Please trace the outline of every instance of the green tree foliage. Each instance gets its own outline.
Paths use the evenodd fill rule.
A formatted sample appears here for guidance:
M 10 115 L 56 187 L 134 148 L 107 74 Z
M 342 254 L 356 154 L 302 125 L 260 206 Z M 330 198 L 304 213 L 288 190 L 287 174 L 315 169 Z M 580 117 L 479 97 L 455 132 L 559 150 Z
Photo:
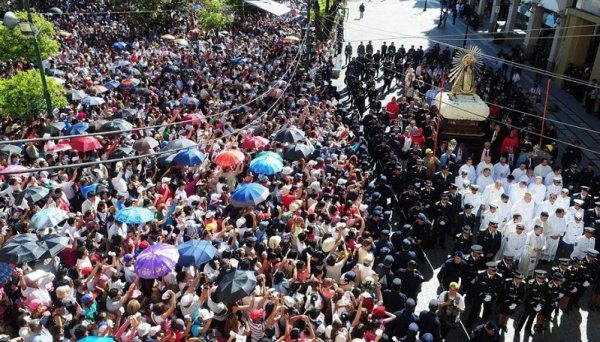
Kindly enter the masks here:
M 13 30 L 8 30 L 4 25 L 0 25 L 0 61 L 5 62 L 9 60 L 20 60 L 31 61 L 36 59 L 33 37 L 24 36 L 18 27 Z M 42 58 L 46 59 L 57 55 L 60 46 L 58 41 L 54 40 L 55 34 L 54 24 L 46 20 L 41 16 L 36 14 L 32 14 L 32 19 L 34 24 L 38 31 L 38 40 Z M 18 11 L 14 14 L 23 21 L 27 21 L 27 13 L 23 11 Z
M 168 30 L 168 29 L 177 25 L 177 23 L 185 18 L 186 14 L 190 12 L 194 3 L 194 0 L 113 0 L 116 9 L 124 11 L 139 11 L 139 13 L 134 13 L 127 16 L 127 20 L 133 25 L 147 27 L 160 27 Z
M 4 117 L 21 118 L 25 119 L 32 116 L 36 116 L 46 111 L 46 106 L 40 74 L 37 69 L 21 72 L 8 79 L 0 80 L 0 116 Z M 68 105 L 63 86 L 54 81 L 51 77 L 46 79 L 52 102 L 53 108 L 62 108 Z
M 198 18 L 198 25 L 203 28 L 209 30 L 211 29 L 216 30 L 221 30 L 227 27 L 231 24 L 231 17 L 227 14 L 228 10 L 222 2 L 215 0 L 209 0 L 202 3 L 203 8 L 200 12 Z

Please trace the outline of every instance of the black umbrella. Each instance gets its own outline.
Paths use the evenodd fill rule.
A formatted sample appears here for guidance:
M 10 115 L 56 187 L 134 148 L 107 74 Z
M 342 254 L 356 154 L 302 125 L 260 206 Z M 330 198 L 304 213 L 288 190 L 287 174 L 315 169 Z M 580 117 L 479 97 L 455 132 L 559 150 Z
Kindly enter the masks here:
M 120 159 L 125 157 L 132 156 L 134 152 L 134 149 L 130 146 L 119 146 L 115 151 L 110 154 L 108 159 Z
M 8 155 L 9 156 L 14 154 L 19 155 L 20 155 L 22 151 L 22 147 L 10 144 L 2 144 L 4 145 L 0 145 L 0 154 Z
M 143 96 L 148 96 L 153 94 L 153 93 L 150 89 L 143 87 L 139 87 L 141 88 L 134 88 L 133 91 L 134 93 L 139 94 Z
M 144 137 L 135 141 L 133 145 L 133 148 L 138 151 L 145 151 L 150 150 L 155 148 L 160 145 L 159 144 L 157 140 L 151 137 Z
M 305 137 L 305 133 L 301 130 L 296 127 L 290 127 L 284 128 L 274 133 L 273 138 L 274 141 L 285 143 L 294 143 L 302 141 Z
M 36 241 L 25 241 L 20 243 L 14 243 L 8 244 L 1 249 L 0 250 L 0 261 L 4 262 L 9 263 L 19 264 L 35 260 L 42 258 L 47 251 L 46 247 L 41 245 Z
M 251 294 L 254 290 L 257 283 L 256 277 L 252 271 L 245 271 L 236 269 L 224 275 L 216 290 L 217 300 L 226 304 L 232 304 L 241 299 Z
M 126 70 L 126 74 L 127 73 L 130 75 L 138 77 L 141 76 L 141 72 L 138 69 L 134 68 L 130 68 Z
M 51 124 L 44 129 L 45 132 L 50 134 L 51 135 L 58 135 L 62 133 L 65 129 L 66 128 L 66 124 L 63 122 L 55 122 Z
M 213 47 L 213 49 L 218 50 L 224 50 L 225 48 L 226 47 L 222 44 L 215 44 L 211 47 Z
M 162 70 L 163 73 L 176 73 L 180 71 L 179 67 L 176 66 L 172 64 L 167 64 Z
M 314 151 L 314 148 L 305 144 L 298 143 L 296 144 L 289 145 L 285 147 L 283 155 L 286 160 L 295 161 L 308 158 Z
M 176 149 L 182 149 L 184 148 L 197 146 L 197 144 L 193 141 L 186 138 L 179 138 L 174 140 L 167 143 L 160 151 L 164 151 Z
M 57 255 L 66 248 L 70 246 L 70 237 L 61 234 L 54 233 L 43 236 L 42 238 L 38 243 L 40 246 L 46 249 L 46 251 L 42 257 L 47 258 L 53 257 Z
M 176 153 L 167 153 L 160 155 L 157 159 L 157 164 L 161 167 L 166 167 L 171 166 L 174 159 L 176 155 Z
M 108 122 L 101 126 L 98 132 L 105 132 L 124 131 L 128 131 L 132 130 L 133 126 L 131 123 L 123 119 L 115 119 L 109 122 Z M 113 134 L 120 134 L 122 133 L 116 132 Z
M 49 189 L 43 187 L 37 186 L 33 186 L 27 188 L 16 195 L 15 199 L 15 203 L 20 205 L 24 199 L 31 203 L 35 203 L 45 198 L 49 193 Z
M 119 110 L 118 110 L 116 114 L 111 117 L 116 119 L 118 118 L 122 119 L 126 119 L 136 114 L 136 110 L 131 108 L 123 108 Z
M 36 234 L 30 233 L 22 233 L 24 234 L 19 234 L 7 240 L 6 245 L 13 244 L 18 244 L 23 242 L 32 241 L 38 241 L 38 238 Z

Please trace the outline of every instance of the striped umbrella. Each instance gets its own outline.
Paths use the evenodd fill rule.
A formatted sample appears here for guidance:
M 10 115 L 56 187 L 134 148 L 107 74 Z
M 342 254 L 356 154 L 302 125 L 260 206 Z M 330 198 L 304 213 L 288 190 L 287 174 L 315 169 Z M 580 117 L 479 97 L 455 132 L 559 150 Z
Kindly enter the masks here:
M 139 85 L 141 81 L 135 78 L 131 77 L 121 81 L 121 82 L 119 86 L 120 88 L 125 89 L 130 89 L 135 87 Z

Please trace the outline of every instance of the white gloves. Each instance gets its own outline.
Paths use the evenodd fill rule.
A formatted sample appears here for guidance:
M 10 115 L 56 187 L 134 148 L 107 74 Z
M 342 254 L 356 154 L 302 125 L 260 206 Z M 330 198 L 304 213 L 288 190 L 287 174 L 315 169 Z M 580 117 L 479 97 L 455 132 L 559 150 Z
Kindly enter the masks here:
M 516 309 L 517 305 L 518 304 L 511 304 L 509 307 L 510 310 L 512 310 Z
M 440 221 L 440 226 L 445 226 L 446 224 L 446 222 L 444 221 Z
M 577 292 L 577 288 L 573 288 L 573 289 L 569 291 L 572 293 L 573 293 Z
M 490 302 L 492 298 L 492 296 L 490 295 L 486 295 L 483 300 L 486 302 Z
M 587 281 L 586 281 L 582 284 L 584 287 L 587 287 L 591 284 Z
M 542 307 L 541 304 L 539 304 L 533 309 L 537 312 L 541 311 Z

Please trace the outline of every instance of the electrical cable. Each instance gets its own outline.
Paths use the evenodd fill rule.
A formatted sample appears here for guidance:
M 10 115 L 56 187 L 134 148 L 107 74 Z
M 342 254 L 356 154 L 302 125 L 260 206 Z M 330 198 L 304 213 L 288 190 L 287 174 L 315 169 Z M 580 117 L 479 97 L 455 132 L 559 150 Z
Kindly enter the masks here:
M 76 164 L 50 166 L 46 167 L 40 167 L 33 169 L 30 171 L 19 170 L 4 172 L 6 171 L 0 171 L 0 176 L 3 176 L 15 174 L 24 174 L 45 171 L 53 171 L 76 167 L 83 167 L 114 163 L 123 161 L 136 160 L 151 157 L 157 157 L 164 154 L 173 154 L 183 150 L 198 147 L 202 144 L 206 144 L 212 141 L 216 141 L 216 139 L 207 139 L 207 140 L 199 142 L 191 146 L 150 153 L 142 155 L 129 156 L 117 159 L 112 159 L 89 162 L 85 162 Z M 302 55 L 304 54 L 304 50 L 300 48 L 293 62 L 291 63 L 290 68 L 294 68 L 293 74 L 290 78 L 290 82 L 287 82 L 282 92 L 269 108 L 256 118 L 238 130 L 245 129 L 251 126 L 275 108 L 276 104 L 280 104 L 280 99 L 284 96 L 285 92 L 290 85 L 292 80 L 296 76 L 298 68 L 302 60 Z M 237 134 L 236 132 L 223 134 L 220 138 L 231 136 Z M 303 42 L 304 43 L 306 39 L 305 35 Z
M 121 130 L 92 133 L 78 134 L 45 138 L 39 138 L 23 139 L 0 141 L 0 145 L 11 144 L 16 144 L 32 142 L 41 142 L 55 140 L 71 139 L 73 138 L 89 136 L 111 136 L 129 132 L 133 130 L 140 130 L 153 129 L 178 125 L 183 125 L 197 121 L 197 117 L 193 119 L 186 120 L 170 123 L 165 123 L 156 125 L 141 127 L 135 127 L 130 130 Z M 272 90 L 276 88 L 275 86 L 271 86 L 268 90 L 255 97 L 255 98 L 243 104 L 236 106 L 225 111 L 204 116 L 205 119 L 209 119 L 225 115 L 235 111 L 253 103 L 267 96 Z M 291 70 L 290 66 L 279 79 L 272 82 L 271 84 L 276 85 L 286 77 L 286 74 Z M 302 44 L 300 44 L 299 50 L 302 50 Z
M 526 129 L 526 128 L 515 125 L 511 123 L 510 126 L 527 132 L 533 135 L 540 137 L 570 146 L 575 147 L 588 152 L 595 154 L 600 155 L 600 151 L 593 150 L 585 147 L 575 145 L 575 144 L 558 139 L 554 138 L 538 133 Z M 473 112 L 459 107 L 460 106 L 449 104 L 451 103 L 442 102 L 443 106 L 448 106 L 459 109 L 464 112 L 486 119 L 499 124 L 505 125 L 506 123 L 488 116 L 488 117 Z M 382 69 L 383 68 L 396 72 L 394 69 L 388 68 L 382 65 Z M 422 81 L 425 84 L 431 86 L 435 86 L 434 84 Z M 399 75 L 405 76 L 407 73 L 403 72 Z
M 565 75 L 547 71 L 546 70 L 511 61 L 500 58 L 480 52 L 479 51 L 476 55 L 483 58 L 489 59 L 526 70 L 553 78 L 561 79 L 566 81 L 583 85 L 593 88 L 600 88 L 600 85 L 585 81 L 584 81 Z M 465 48 L 433 39 L 425 36 L 419 36 L 402 35 L 398 36 L 392 37 L 385 39 L 396 38 L 413 38 L 426 40 L 445 46 L 451 47 L 456 50 L 467 51 Z M 393 33 L 389 31 L 358 24 L 354 24 L 356 25 L 369 28 L 381 32 Z M 400 34 L 397 32 L 392 32 L 395 34 Z M 378 38 L 374 40 L 380 40 Z M 364 39 L 365 41 L 370 39 Z

